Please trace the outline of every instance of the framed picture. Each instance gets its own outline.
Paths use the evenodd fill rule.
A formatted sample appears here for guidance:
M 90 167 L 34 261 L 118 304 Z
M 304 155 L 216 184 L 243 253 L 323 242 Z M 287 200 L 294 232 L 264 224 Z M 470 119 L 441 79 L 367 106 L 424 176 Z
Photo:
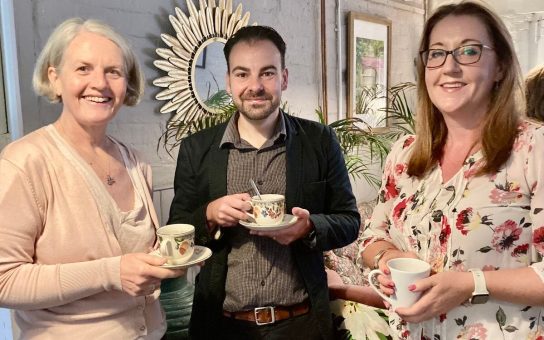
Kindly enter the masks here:
M 347 117 L 357 117 L 361 119 L 371 128 L 385 128 L 387 124 L 386 113 L 383 109 L 387 109 L 387 90 L 389 86 L 390 60 L 391 32 L 391 21 L 387 19 L 376 17 L 354 12 L 349 12 L 348 19 L 348 66 L 347 71 L 348 75 L 347 94 Z
M 198 68 L 205 68 L 206 66 L 206 57 L 207 47 L 205 47 L 197 58 L 195 66 Z

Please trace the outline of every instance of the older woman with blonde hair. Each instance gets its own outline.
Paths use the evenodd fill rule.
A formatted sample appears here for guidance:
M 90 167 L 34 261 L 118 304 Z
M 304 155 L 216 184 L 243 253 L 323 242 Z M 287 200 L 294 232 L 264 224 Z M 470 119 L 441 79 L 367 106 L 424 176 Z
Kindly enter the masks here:
M 364 232 L 363 259 L 367 266 L 378 268 L 389 274 L 388 260 L 401 257 L 419 258 L 431 264 L 431 276 L 408 285 L 408 290 L 424 293 L 411 307 L 396 308 L 390 318 L 390 324 L 397 337 L 404 339 L 533 339 L 544 334 L 543 308 L 544 302 L 544 265 L 541 261 L 544 247 L 544 127 L 523 120 L 523 95 L 521 77 L 511 38 L 500 18 L 480 1 L 462 1 L 439 7 L 425 24 L 420 46 L 417 125 L 416 135 L 404 138 L 396 143 L 386 161 L 378 204 Z M 378 279 L 383 294 L 394 295 L 396 287 L 389 275 L 378 275 Z
M 35 131 L 5 147 L 0 158 L 0 293 L 0 307 L 15 309 L 15 320 L 24 339 L 160 339 L 167 329 L 158 298 L 161 279 L 181 276 L 184 271 L 161 268 L 166 260 L 148 254 L 156 242 L 155 230 L 158 224 L 151 197 L 151 169 L 133 150 L 106 133 L 107 126 L 123 104 L 131 106 L 137 104 L 143 92 L 144 82 L 137 59 L 125 40 L 110 27 L 98 21 L 75 18 L 64 22 L 55 29 L 39 56 L 34 75 L 35 92 L 63 105 L 57 122 Z

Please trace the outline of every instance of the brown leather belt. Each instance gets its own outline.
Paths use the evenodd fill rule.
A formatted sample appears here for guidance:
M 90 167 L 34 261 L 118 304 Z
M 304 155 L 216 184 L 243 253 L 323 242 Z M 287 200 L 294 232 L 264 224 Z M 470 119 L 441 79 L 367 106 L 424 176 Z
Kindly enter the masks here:
M 223 311 L 223 315 L 227 317 L 239 320 L 254 322 L 258 325 L 270 324 L 278 321 L 287 319 L 308 313 L 310 309 L 309 301 L 290 306 L 276 306 L 258 307 L 253 310 L 234 312 Z

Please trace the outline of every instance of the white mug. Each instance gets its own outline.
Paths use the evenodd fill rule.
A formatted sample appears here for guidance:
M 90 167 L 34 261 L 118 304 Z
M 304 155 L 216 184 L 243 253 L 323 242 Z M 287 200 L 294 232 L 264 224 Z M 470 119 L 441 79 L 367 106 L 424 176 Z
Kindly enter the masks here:
M 157 234 L 159 242 L 159 249 L 161 257 L 167 258 L 167 263 L 173 265 L 186 263 L 190 259 L 194 252 L 194 235 L 195 229 L 193 225 L 187 224 L 170 224 L 157 229 Z
M 385 275 L 381 270 L 377 269 L 371 271 L 368 275 L 368 279 L 371 288 L 373 288 L 383 299 L 391 304 L 394 309 L 401 307 L 409 307 L 412 305 L 419 299 L 421 292 L 413 292 L 408 289 L 408 286 L 421 279 L 428 277 L 430 273 L 430 265 L 426 262 L 419 259 L 409 258 L 396 258 L 388 261 L 387 264 L 391 273 L 391 278 L 395 285 L 395 294 L 391 296 L 386 296 L 375 284 L 374 277 L 379 274 Z

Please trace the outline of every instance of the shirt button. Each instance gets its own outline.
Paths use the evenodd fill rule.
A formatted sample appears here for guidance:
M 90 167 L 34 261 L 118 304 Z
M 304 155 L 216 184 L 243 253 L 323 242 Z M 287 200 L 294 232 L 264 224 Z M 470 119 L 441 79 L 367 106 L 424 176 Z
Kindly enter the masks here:
M 264 181 L 262 180 L 258 180 L 257 183 L 259 185 L 263 185 Z
M 261 282 L 261 286 L 265 286 L 265 282 L 263 279 Z
M 140 304 L 141 305 L 137 305 L 137 309 L 139 310 L 143 310 L 144 308 L 144 306 Z
M 140 325 L 140 331 L 145 331 L 146 327 L 142 325 L 141 327 Z

